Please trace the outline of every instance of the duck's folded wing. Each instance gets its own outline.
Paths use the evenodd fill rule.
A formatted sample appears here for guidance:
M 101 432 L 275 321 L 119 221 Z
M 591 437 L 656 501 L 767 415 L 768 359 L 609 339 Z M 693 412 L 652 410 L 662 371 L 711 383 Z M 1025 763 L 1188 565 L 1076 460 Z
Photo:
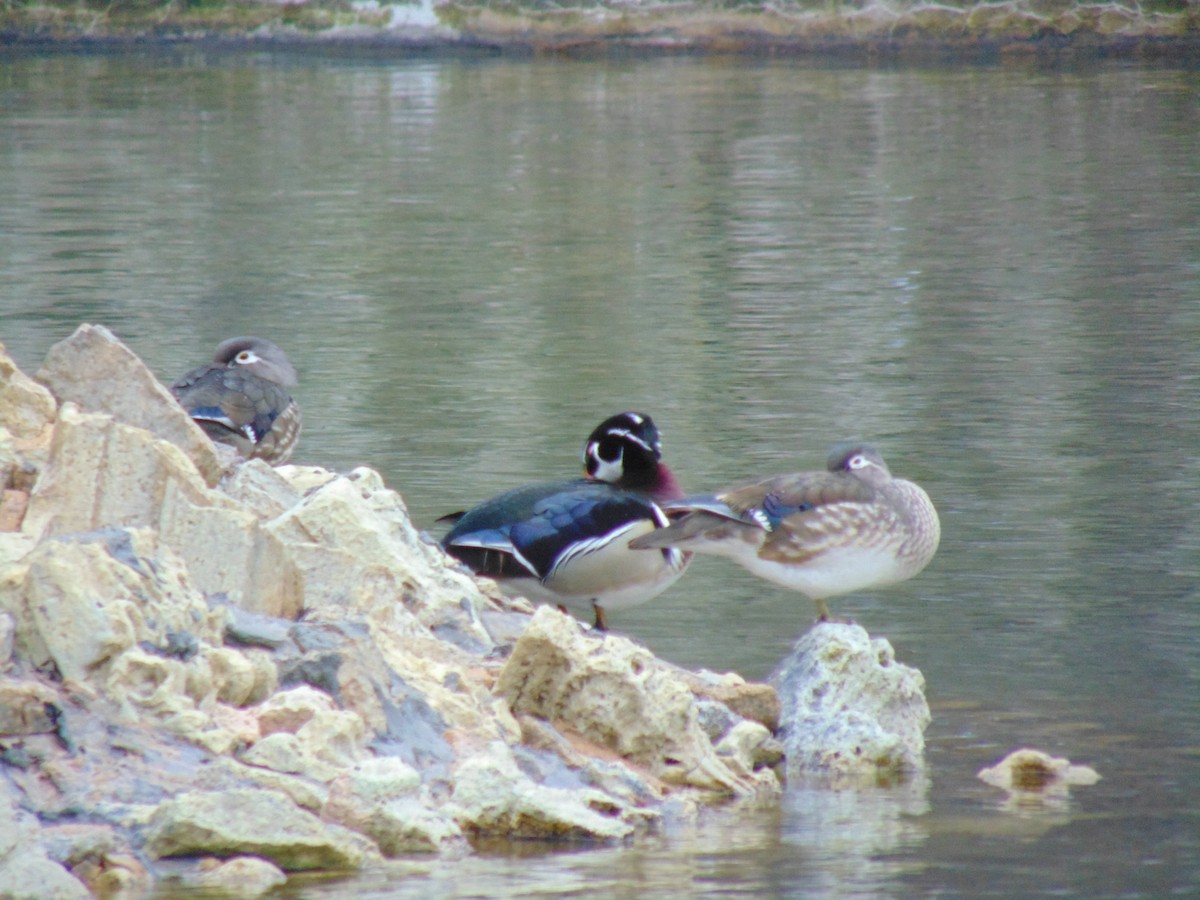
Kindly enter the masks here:
M 842 477 L 835 473 L 812 472 L 761 478 L 723 490 L 715 494 L 692 497 L 663 506 L 672 523 L 669 527 L 637 539 L 629 546 L 640 549 L 693 545 L 697 542 L 712 544 L 736 541 L 758 542 L 768 540 L 786 525 L 801 524 L 807 521 L 819 522 L 819 509 L 840 504 L 861 503 L 873 497 L 874 489 L 856 479 Z
M 515 550 L 544 577 L 564 560 L 600 552 L 614 542 L 626 539 L 632 526 L 652 520 L 659 525 L 666 525 L 666 517 L 654 503 L 635 495 L 601 486 L 590 487 L 586 490 L 569 491 L 543 499 L 529 518 L 512 526 L 510 537 Z

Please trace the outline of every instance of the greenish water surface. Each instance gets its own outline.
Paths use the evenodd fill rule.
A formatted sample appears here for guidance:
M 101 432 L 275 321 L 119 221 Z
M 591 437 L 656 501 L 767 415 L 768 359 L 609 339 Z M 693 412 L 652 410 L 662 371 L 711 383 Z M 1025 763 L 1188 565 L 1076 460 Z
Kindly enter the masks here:
M 490 846 L 472 858 L 398 878 L 294 885 L 295 896 L 1005 895 L 1190 896 L 1200 890 L 1200 167 L 1200 71 L 1135 65 L 872 68 L 713 58 L 598 61 L 337 58 L 312 54 L 220 53 L 188 49 L 115 55 L 0 54 L 0 338 L 27 370 L 83 320 L 111 326 L 166 380 L 207 357 L 220 338 L 244 332 L 274 337 L 298 364 L 306 426 L 296 460 L 340 468 L 371 464 L 405 497 L 419 525 L 523 481 L 575 474 L 581 441 L 602 417 L 628 407 L 650 412 L 664 430 L 667 457 L 687 489 L 702 490 L 755 474 L 821 466 L 829 443 L 854 436 L 875 440 L 896 472 L 923 483 L 940 508 L 944 535 L 938 558 L 917 580 L 881 593 L 834 600 L 832 610 L 891 640 L 900 659 L 923 670 L 932 707 L 927 777 L 895 790 L 829 792 L 795 785 L 779 804 L 673 827 L 627 847 Z M 610 622 L 676 663 L 765 677 L 812 620 L 812 603 L 704 558 L 667 594 Z M 1026 744 L 1096 767 L 1103 781 L 1038 806 L 1016 806 L 975 778 L 975 771 Z

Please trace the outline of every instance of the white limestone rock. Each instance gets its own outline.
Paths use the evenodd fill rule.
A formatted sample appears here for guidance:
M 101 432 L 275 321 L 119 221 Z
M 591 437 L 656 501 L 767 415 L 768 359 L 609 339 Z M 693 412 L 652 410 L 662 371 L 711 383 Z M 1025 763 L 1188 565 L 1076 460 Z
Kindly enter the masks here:
M 69 870 L 98 893 L 145 892 L 138 854 L 234 857 L 236 862 L 202 865 L 200 889 L 270 889 L 283 869 L 359 867 L 413 851 L 456 856 L 476 837 L 619 840 L 701 803 L 777 791 L 769 728 L 778 711 L 773 690 L 730 675 L 688 675 L 622 638 L 583 636 L 572 619 L 545 607 L 530 621 L 526 605 L 494 595 L 415 531 L 400 496 L 369 468 L 342 475 L 311 467 L 269 468 L 256 461 L 199 474 L 193 459 L 147 428 L 136 405 L 181 415 L 132 355 L 103 329 L 89 328 L 51 353 L 44 375 L 68 401 L 60 408 L 34 384 L 30 390 L 34 424 L 22 427 L 42 441 L 44 453 L 16 493 L 29 497 L 28 510 L 0 516 L 23 531 L 0 534 L 0 730 L 18 734 L 30 750 L 5 772 L 24 804 L 54 822 L 70 809 L 113 824 L 133 849 L 83 850 L 68 839 Z M 22 862 L 44 875 L 38 896 L 50 895 L 71 876 L 42 845 L 47 830 L 30 818 Z M 514 629 L 529 624 L 506 664 L 482 616 Z M 17 844 L 0 830 L 0 872 Z M 63 675 L 61 684 L 32 674 L 35 665 Z M 136 400 L 108 397 L 126 379 Z M 697 709 L 714 711 L 702 729 Z
M 49 858 L 63 866 L 84 884 L 94 897 L 130 897 L 147 896 L 152 886 L 152 878 L 133 850 L 126 836 L 113 826 L 105 824 L 67 822 L 44 827 L 39 834 L 39 843 Z
M 462 833 L 456 822 L 444 813 L 428 808 L 417 795 L 421 784 L 420 773 L 396 757 L 379 757 L 364 761 L 342 772 L 330 786 L 329 797 L 321 813 L 323 819 L 343 825 L 374 840 L 385 857 L 393 858 L 407 853 L 421 852 L 462 853 L 466 848 Z
M 222 646 L 224 614 L 209 607 L 190 583 L 184 563 L 150 530 L 112 528 L 43 541 L 27 556 L 0 575 L 0 605 L 15 621 L 14 644 L 18 656 L 38 667 L 52 666 L 67 681 L 87 685 L 112 702 L 115 713 L 125 720 L 148 722 L 218 752 L 228 752 L 245 739 L 244 729 L 230 712 L 232 706 L 257 701 L 273 689 L 277 679 L 273 661 L 262 651 L 245 651 Z
M 34 536 L 19 532 L 6 532 L 0 531 L 0 576 L 30 552 L 37 545 L 37 540 Z
M 142 642 L 166 649 L 173 633 L 219 645 L 221 638 L 220 617 L 213 614 L 191 584 L 184 563 L 149 530 L 113 528 L 44 541 L 0 578 L 0 606 L 13 614 L 17 622 L 16 647 L 38 667 L 52 662 L 65 678 L 82 680 L 101 663 Z
M 715 746 L 718 756 L 725 760 L 730 767 L 741 776 L 749 778 L 758 770 L 783 760 L 782 749 L 773 738 L 771 732 L 764 726 L 756 722 L 741 719 L 727 732 Z
M 122 422 L 151 432 L 180 448 L 191 460 L 207 484 L 215 485 L 226 468 L 213 443 L 184 411 L 167 388 L 161 384 L 138 357 L 104 326 L 83 324 L 74 334 L 51 347 L 36 379 L 48 387 L 60 403 L 72 402 L 85 411 L 107 413 Z
M 53 422 L 57 414 L 57 403 L 48 390 L 23 373 L 14 363 L 0 342 L 0 531 L 14 531 L 18 529 L 28 500 L 28 493 L 45 461 L 48 451 Z
M 0 896 L 8 900 L 91 900 L 92 894 L 84 884 L 59 864 L 49 859 L 41 849 L 35 846 L 23 848 L 0 861 Z
M 343 827 L 323 822 L 316 816 L 298 807 L 283 794 L 261 789 L 236 789 L 221 791 L 192 791 L 161 803 L 148 823 L 146 849 L 153 858 L 206 855 L 224 857 L 251 855 L 267 858 L 285 871 L 354 869 L 381 858 L 373 842 Z
M 230 757 L 222 757 L 211 760 L 203 769 L 193 785 L 197 789 L 220 790 L 232 787 L 256 787 L 282 793 L 298 806 L 311 812 L 320 813 L 328 798 L 329 792 L 328 787 L 309 778 L 270 770 L 247 764 Z
M 276 692 L 253 710 L 257 718 L 261 733 L 264 737 L 277 732 L 296 733 L 319 713 L 331 711 L 336 708 L 331 695 L 307 685 L 301 685 Z
M 645 648 L 617 635 L 583 635 L 574 619 L 548 606 L 540 607 L 513 649 L 496 686 L 515 714 L 531 714 L 575 732 L 653 774 L 665 783 L 731 793 L 752 793 L 753 787 L 719 758 L 699 722 L 697 702 L 687 685 Z
M 495 741 L 476 754 L 459 761 L 453 773 L 453 795 L 444 810 L 452 815 L 467 835 L 503 835 L 511 838 L 621 840 L 631 835 L 644 820 L 635 809 L 625 806 L 600 790 L 554 788 L 535 783 L 521 771 L 507 745 Z
M 123 423 L 109 414 L 83 411 L 76 403 L 64 403 L 55 424 L 47 464 L 31 496 L 25 531 L 43 537 L 118 525 L 156 525 L 180 503 L 203 505 L 213 502 L 203 479 L 189 458 L 178 447 L 144 429 Z
M 16 618 L 9 612 L 0 610 L 0 673 L 6 672 L 12 667 L 16 626 Z M 0 557 L 0 570 L 4 569 L 6 564 L 4 560 Z
M 32 379 L 19 369 L 0 342 L 0 428 L 17 441 L 37 441 L 46 435 L 46 427 L 53 422 L 57 411 L 57 403 L 49 390 Z
M 20 808 L 18 797 L 4 781 L 0 779 L 0 897 L 16 900 L 88 900 L 92 895 L 85 885 L 62 865 L 48 857 L 44 847 L 39 843 L 40 829 L 36 817 Z
M 294 466 L 275 468 L 260 459 L 249 459 L 235 467 L 222 479 L 219 486 L 222 493 L 262 519 L 269 520 L 281 515 L 301 500 L 303 494 L 285 474 L 285 470 L 296 470 Z M 332 477 L 333 473 L 320 470 Z
M 322 484 L 270 524 L 270 530 L 291 547 L 303 575 L 306 606 L 335 605 L 368 612 L 381 604 L 401 603 L 428 628 L 456 631 L 459 641 L 483 652 L 494 646 L 478 615 L 485 601 L 471 578 L 445 566 L 445 554 L 423 541 L 409 519 L 401 496 L 387 488 L 376 471 L 360 468 Z
M 782 701 L 782 721 L 779 736 L 787 756 L 787 775 L 815 775 L 856 779 L 887 778 L 923 769 L 924 731 L 931 717 L 924 695 L 924 680 L 920 671 L 896 661 L 890 643 L 884 639 L 872 640 L 864 629 L 853 624 L 821 623 L 803 635 L 770 679 Z
M 299 774 L 322 783 L 332 782 L 343 769 L 354 765 L 365 757 L 366 727 L 361 716 L 349 710 L 317 711 L 295 734 L 281 731 L 268 735 L 255 743 L 240 754 L 241 760 L 246 763 L 284 773 Z
M 241 856 L 226 860 L 205 860 L 197 869 L 182 880 L 188 889 L 210 895 L 244 898 L 255 898 L 267 894 L 286 883 L 287 875 L 283 870 L 268 860 L 255 856 Z
M 154 528 L 186 564 L 192 581 L 206 594 L 224 593 L 249 611 L 292 618 L 301 607 L 299 575 L 286 548 L 254 515 L 223 494 L 209 489 L 188 457 L 179 448 L 141 428 L 127 425 L 107 414 L 82 412 L 72 403 L 64 404 L 55 426 L 45 467 L 32 493 L 23 526 L 26 533 L 45 538 L 115 526 Z

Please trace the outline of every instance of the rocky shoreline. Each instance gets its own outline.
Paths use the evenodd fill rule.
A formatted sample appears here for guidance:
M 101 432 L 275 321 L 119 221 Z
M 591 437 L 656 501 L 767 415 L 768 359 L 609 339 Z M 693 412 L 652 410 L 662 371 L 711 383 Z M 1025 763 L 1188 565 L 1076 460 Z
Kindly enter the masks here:
M 803 635 L 770 684 L 747 683 L 739 675 L 681 671 L 626 637 L 594 635 L 555 609 L 505 599 L 490 582 L 476 580 L 413 527 L 401 497 L 366 467 L 342 475 L 321 468 L 243 463 L 209 442 L 133 352 L 102 326 L 85 325 L 53 348 L 34 379 L 17 369 L 0 347 L 0 879 L 2 897 L 132 896 L 163 888 L 265 893 L 295 871 L 350 872 L 422 858 L 453 860 L 484 839 L 623 842 L 710 808 L 775 801 L 787 776 L 871 784 L 920 770 L 928 712 L 920 673 L 895 661 L 889 645 L 852 625 L 823 624 Z
M 377 0 L 228 0 L 203 4 L 61 3 L 17 4 L 0 10 L 0 44 L 106 47 L 186 42 L 238 47 L 318 48 L 395 53 L 412 51 L 581 55 L 705 53 L 788 56 L 990 58 L 1002 55 L 1193 58 L 1200 47 L 1200 6 L 1183 0 L 1161 0 L 1157 3 L 1081 2 L 1074 0 L 1011 0 L 997 3 L 869 2 L 820 3 L 797 0 L 767 5 L 708 2 L 570 2 L 546 6 L 461 0 L 390 3 Z

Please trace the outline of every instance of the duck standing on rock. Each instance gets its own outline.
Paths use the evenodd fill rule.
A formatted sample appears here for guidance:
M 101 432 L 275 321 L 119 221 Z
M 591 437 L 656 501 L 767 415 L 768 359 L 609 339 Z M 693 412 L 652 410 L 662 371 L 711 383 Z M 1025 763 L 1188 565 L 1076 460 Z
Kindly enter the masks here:
M 301 412 L 288 390 L 297 384 L 296 372 L 284 352 L 270 340 L 253 337 L 235 337 L 224 341 L 217 347 L 212 363 L 189 371 L 171 386 L 171 391 L 182 406 L 212 440 L 232 446 L 245 458 L 260 458 L 272 465 L 281 465 L 291 457 L 301 429 Z
M 921 572 L 933 558 L 940 540 L 940 521 L 927 492 L 913 482 L 893 477 L 878 450 L 866 444 L 842 444 L 834 447 L 828 459 L 827 470 L 772 476 L 728 488 L 713 494 L 663 505 L 674 524 L 637 538 L 629 545 L 635 549 L 661 550 L 671 548 L 728 557 L 759 577 L 804 594 L 816 602 L 819 622 L 830 620 L 825 598 L 902 582 Z
M 454 526 L 441 542 L 443 548 L 478 574 L 494 578 L 507 593 L 566 607 L 591 608 L 596 631 L 607 630 L 606 610 L 633 607 L 654 598 L 681 576 L 692 555 L 668 546 L 651 554 L 629 550 L 630 541 L 669 524 L 660 504 L 682 498 L 682 492 L 669 468 L 661 462 L 661 437 L 650 416 L 636 412 L 624 412 L 606 419 L 592 432 L 583 448 L 585 478 L 533 484 L 509 490 L 458 516 Z

